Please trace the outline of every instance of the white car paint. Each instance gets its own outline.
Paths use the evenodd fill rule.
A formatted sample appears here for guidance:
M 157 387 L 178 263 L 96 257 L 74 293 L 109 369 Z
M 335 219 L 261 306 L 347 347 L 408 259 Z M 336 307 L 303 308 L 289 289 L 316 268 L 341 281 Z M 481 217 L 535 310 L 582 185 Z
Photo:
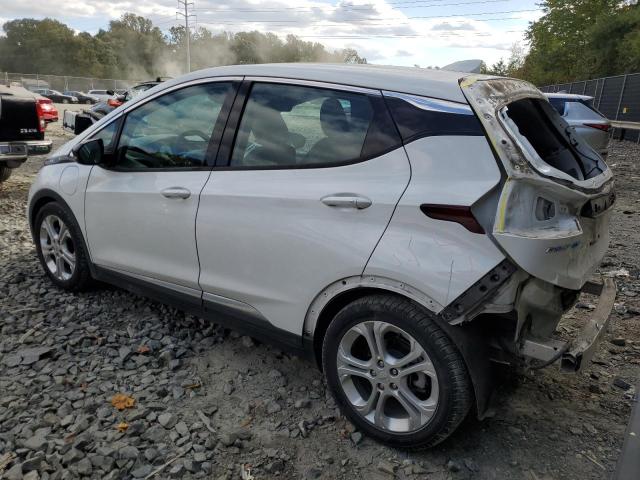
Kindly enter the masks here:
M 607 241 L 607 218 L 579 226 L 586 238 L 601 235 L 596 247 L 586 245 L 579 259 L 559 249 L 557 257 L 545 257 L 545 249 L 561 248 L 576 232 L 556 229 L 550 239 L 545 228 L 532 227 L 521 219 L 530 218 L 532 207 L 525 197 L 512 197 L 490 147 L 495 151 L 510 182 L 535 184 L 546 191 L 575 196 L 570 205 L 606 193 L 611 171 L 589 180 L 575 181 L 534 157 L 497 117 L 497 111 L 488 111 L 477 99 L 485 99 L 478 76 L 458 84 L 461 73 L 365 66 L 269 65 L 222 67 L 199 71 L 158 85 L 120 107 L 55 152 L 53 156 L 65 156 L 110 121 L 153 97 L 193 81 L 211 81 L 248 76 L 267 80 L 277 77 L 323 82 L 406 93 L 435 98 L 425 105 L 443 100 L 475 108 L 489 136 L 432 137 L 409 141 L 404 147 L 360 163 L 330 168 L 266 170 L 221 170 L 188 172 L 113 172 L 100 167 L 78 166 L 78 187 L 72 195 L 58 187 L 65 164 L 44 166 L 30 191 L 30 197 L 45 187 L 60 193 L 82 227 L 94 263 L 196 295 L 217 296 L 252 308 L 277 328 L 300 335 L 313 301 L 337 283 L 359 286 L 370 277 L 372 287 L 394 291 L 411 290 L 411 298 L 423 298 L 426 307 L 437 313 L 507 257 L 535 278 L 569 288 L 580 288 L 603 254 Z M 496 188 L 502 199 L 489 221 L 495 226 L 485 235 L 470 232 L 457 223 L 434 220 L 420 212 L 420 204 L 433 202 L 468 206 L 488 196 Z M 335 194 L 357 195 L 371 200 L 371 207 L 360 210 L 328 207 L 320 199 Z M 506 101 L 518 95 L 543 96 L 526 82 L 509 81 L 503 94 L 491 99 Z M 185 187 L 192 193 L 188 199 L 165 199 L 159 192 L 168 187 Z M 574 265 L 565 273 L 566 264 L 557 259 L 570 257 Z M 556 179 L 544 179 L 537 168 Z
M 85 219 L 87 239 L 91 249 L 92 260 L 95 264 L 173 283 L 179 286 L 198 290 L 198 258 L 194 233 L 194 227 L 199 195 L 210 173 L 206 171 L 182 172 L 136 172 L 112 171 L 95 166 L 87 185 L 85 197 Z M 186 199 L 165 198 L 161 191 L 177 186 L 189 190 L 192 194 Z
M 204 292 L 238 300 L 251 305 L 278 328 L 299 334 L 308 307 L 317 293 L 336 280 L 362 274 L 368 259 L 387 226 L 395 207 L 410 178 L 410 167 L 404 149 L 400 148 L 370 161 L 332 168 L 305 169 L 214 171 L 201 196 L 196 226 L 201 269 L 200 284 Z M 336 195 L 356 195 L 370 199 L 371 206 L 363 209 L 332 207 L 323 204 L 321 198 Z
M 420 290 L 435 302 L 431 310 L 438 312 L 504 259 L 504 255 L 487 236 L 470 232 L 459 224 L 430 219 L 415 206 L 427 203 L 459 205 L 471 205 L 500 182 L 500 172 L 484 137 L 459 137 L 437 136 L 416 140 L 406 146 L 412 169 L 412 181 L 399 203 L 395 214 L 384 236 L 375 250 L 364 274 L 395 279 Z

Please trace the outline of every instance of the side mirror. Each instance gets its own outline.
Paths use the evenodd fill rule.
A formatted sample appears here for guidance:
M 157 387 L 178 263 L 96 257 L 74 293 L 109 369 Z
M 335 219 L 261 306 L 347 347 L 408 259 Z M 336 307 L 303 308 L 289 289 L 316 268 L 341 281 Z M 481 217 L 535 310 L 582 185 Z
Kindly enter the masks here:
M 76 158 L 78 163 L 85 165 L 99 165 L 104 163 L 104 145 L 102 139 L 92 139 L 78 145 L 73 148 L 73 152 Z

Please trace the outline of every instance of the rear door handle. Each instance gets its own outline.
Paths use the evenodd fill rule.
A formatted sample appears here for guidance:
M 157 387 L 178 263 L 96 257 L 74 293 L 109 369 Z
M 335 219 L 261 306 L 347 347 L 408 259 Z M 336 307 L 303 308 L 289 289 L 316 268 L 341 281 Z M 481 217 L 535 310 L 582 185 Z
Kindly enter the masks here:
M 321 200 L 324 204 L 331 207 L 346 208 L 365 209 L 372 205 L 372 201 L 368 198 L 360 195 L 344 194 L 333 194 L 335 195 L 324 196 Z
M 170 187 L 162 190 L 161 193 L 164 197 L 171 199 L 185 199 L 189 198 L 191 194 L 190 190 L 182 187 Z

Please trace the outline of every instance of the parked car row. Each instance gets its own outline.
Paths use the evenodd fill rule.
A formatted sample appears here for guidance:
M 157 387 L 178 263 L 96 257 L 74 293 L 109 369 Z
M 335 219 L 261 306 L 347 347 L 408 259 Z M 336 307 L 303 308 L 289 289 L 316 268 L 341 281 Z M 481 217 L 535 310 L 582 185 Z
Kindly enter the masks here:
M 72 111 L 68 110 L 64 112 L 63 123 L 63 128 L 75 134 L 79 134 L 91 125 L 121 105 L 131 100 L 147 90 L 161 83 L 161 77 L 153 81 L 142 82 L 126 90 L 118 92 L 119 91 L 105 90 L 103 94 L 99 93 L 100 100 L 91 109 L 80 112 Z M 105 94 L 108 98 L 104 99 Z

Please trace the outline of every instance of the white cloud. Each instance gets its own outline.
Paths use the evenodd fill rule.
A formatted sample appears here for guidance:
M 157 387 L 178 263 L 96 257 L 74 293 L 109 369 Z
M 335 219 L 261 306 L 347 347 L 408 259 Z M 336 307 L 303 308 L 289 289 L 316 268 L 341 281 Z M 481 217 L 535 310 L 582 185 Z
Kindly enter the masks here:
M 341 0 L 335 4 L 311 0 L 300 0 L 292 4 L 282 0 L 236 0 L 230 4 L 222 4 L 217 0 L 196 0 L 195 12 L 198 25 L 217 32 L 224 30 L 233 32 L 245 30 L 270 31 L 279 35 L 295 34 L 306 40 L 317 41 L 331 48 L 353 47 L 370 60 L 381 63 L 440 65 L 467 58 L 479 57 L 491 64 L 506 55 L 513 42 L 522 40 L 522 33 L 528 22 L 539 17 L 540 12 L 524 12 L 508 14 L 516 20 L 505 23 L 482 20 L 481 16 L 451 17 L 447 8 L 420 10 L 398 10 L 384 0 Z M 85 29 L 93 33 L 99 28 L 105 28 L 110 20 L 118 18 L 125 12 L 132 12 L 151 18 L 157 26 L 165 30 L 175 23 L 177 2 L 173 0 L 139 0 L 131 1 L 113 0 L 48 0 L 44 2 L 17 2 L 13 0 L 0 0 L 0 10 L 4 18 L 32 17 L 36 18 L 51 17 L 71 25 L 75 29 Z M 409 18 L 419 16 L 431 18 Z

